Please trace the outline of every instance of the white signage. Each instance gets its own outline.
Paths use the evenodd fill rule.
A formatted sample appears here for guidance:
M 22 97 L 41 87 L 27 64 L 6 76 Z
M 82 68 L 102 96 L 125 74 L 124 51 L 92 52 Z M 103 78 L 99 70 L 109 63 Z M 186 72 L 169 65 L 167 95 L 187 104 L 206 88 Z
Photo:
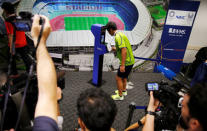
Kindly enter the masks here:
M 186 30 L 184 29 L 168 28 L 170 29 L 168 30 L 169 36 L 176 36 L 181 37 L 186 34 Z
M 166 23 L 166 25 L 170 25 L 185 26 L 192 26 L 195 15 L 196 12 L 194 11 L 187 11 L 173 10 L 169 10 L 168 13 Z
M 186 34 L 186 30 L 182 29 L 169 28 L 168 34 L 169 33 L 178 34 L 182 34 L 182 35 Z

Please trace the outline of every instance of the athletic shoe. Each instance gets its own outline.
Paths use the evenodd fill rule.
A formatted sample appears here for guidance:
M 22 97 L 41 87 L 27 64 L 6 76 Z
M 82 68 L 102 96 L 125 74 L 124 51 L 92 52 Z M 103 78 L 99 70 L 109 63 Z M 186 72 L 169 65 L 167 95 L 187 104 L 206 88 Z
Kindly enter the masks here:
M 124 100 L 124 96 L 119 96 L 119 94 L 114 94 L 116 95 L 111 95 L 112 99 L 115 100 Z
M 123 92 L 122 91 L 123 96 L 127 96 L 127 91 Z M 116 92 L 114 93 L 119 94 L 119 91 L 117 90 L 114 91 Z
M 126 83 L 129 84 L 127 85 L 134 86 L 134 84 L 130 81 Z
M 127 84 L 126 87 L 127 90 L 133 89 L 134 87 L 134 86 Z

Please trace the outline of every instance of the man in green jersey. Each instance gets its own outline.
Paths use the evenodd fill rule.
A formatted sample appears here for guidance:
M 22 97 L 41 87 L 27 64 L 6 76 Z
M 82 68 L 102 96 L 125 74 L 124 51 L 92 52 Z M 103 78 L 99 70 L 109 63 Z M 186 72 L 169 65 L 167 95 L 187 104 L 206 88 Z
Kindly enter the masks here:
M 112 47 L 112 49 L 114 52 L 115 50 L 118 58 L 119 58 L 120 62 L 120 66 L 117 73 L 116 79 L 117 85 L 117 89 L 119 89 L 115 91 L 116 94 L 111 97 L 115 100 L 123 100 L 124 98 L 127 94 L 126 88 L 127 80 L 129 73 L 130 73 L 135 61 L 132 50 L 130 43 L 127 37 L 121 32 L 119 32 L 118 33 L 116 24 L 113 22 L 108 22 L 106 26 L 105 27 L 111 36 L 115 36 L 115 47 Z

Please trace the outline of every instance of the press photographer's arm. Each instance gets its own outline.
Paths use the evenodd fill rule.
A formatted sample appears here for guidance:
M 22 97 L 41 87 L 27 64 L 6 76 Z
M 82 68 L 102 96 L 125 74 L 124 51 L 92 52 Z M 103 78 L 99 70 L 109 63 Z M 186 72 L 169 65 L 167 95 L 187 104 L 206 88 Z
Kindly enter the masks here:
M 147 113 L 146 116 L 146 120 L 143 128 L 142 131 L 154 131 L 154 125 L 155 115 Z M 150 98 L 147 110 L 149 112 L 155 112 L 155 111 L 157 108 L 159 104 L 159 101 L 158 100 L 154 98 L 153 93 L 151 90 L 150 94 Z
M 37 45 L 37 43 L 40 32 L 42 25 L 39 24 L 40 18 L 40 16 L 36 15 L 35 14 L 34 18 L 31 32 L 36 49 L 37 48 L 36 52 L 37 64 L 37 68 L 38 86 L 39 92 L 38 97 L 38 101 L 36 107 L 35 114 L 35 118 L 39 117 L 40 116 L 45 116 L 51 118 L 56 121 L 57 121 L 57 81 L 55 69 L 53 62 L 46 48 L 46 41 L 51 31 L 51 27 L 48 18 L 44 16 L 41 16 L 45 21 L 43 30 L 39 45 Z

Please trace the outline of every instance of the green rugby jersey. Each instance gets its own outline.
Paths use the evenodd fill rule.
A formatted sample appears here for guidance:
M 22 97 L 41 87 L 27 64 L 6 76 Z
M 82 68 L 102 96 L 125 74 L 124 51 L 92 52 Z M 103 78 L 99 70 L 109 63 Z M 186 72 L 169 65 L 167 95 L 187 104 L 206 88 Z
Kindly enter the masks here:
M 117 56 L 118 57 L 120 61 L 120 65 L 121 65 L 122 59 L 121 52 L 121 48 L 127 48 L 127 54 L 125 64 L 125 66 L 129 66 L 134 64 L 135 62 L 135 61 L 132 50 L 130 43 L 128 39 L 125 34 L 124 34 L 121 32 L 117 32 L 115 36 L 115 44 L 116 48 Z

